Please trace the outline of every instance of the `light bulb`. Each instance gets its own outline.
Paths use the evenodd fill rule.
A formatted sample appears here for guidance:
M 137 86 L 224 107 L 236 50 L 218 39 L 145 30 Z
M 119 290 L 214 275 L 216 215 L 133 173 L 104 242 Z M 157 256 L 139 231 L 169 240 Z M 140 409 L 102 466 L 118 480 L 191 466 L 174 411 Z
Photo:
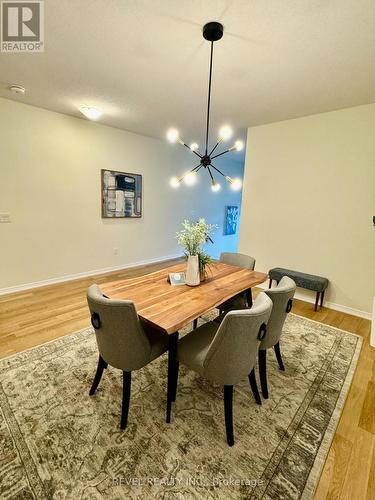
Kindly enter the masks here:
M 168 141 L 172 143 L 175 143 L 179 138 L 179 131 L 177 130 L 178 129 L 172 128 L 168 130 L 166 136 Z
M 192 151 L 196 151 L 199 147 L 199 145 L 198 144 L 194 142 L 195 143 L 190 144 L 190 148 Z
M 184 177 L 183 179 L 185 183 L 187 186 L 191 186 L 195 183 L 197 179 L 197 175 L 196 172 L 188 172 Z
M 231 180 L 231 188 L 236 191 L 240 190 L 242 186 L 242 182 L 241 179 L 237 178 Z
M 170 183 L 171 187 L 176 188 L 178 188 L 180 186 L 180 182 L 179 178 L 175 177 L 173 177 L 170 179 Z
M 221 185 L 215 181 L 213 182 L 211 187 L 212 191 L 216 192 L 220 191 L 221 187 Z
M 243 149 L 244 145 L 243 141 L 239 140 L 237 140 L 234 145 L 234 147 L 237 151 L 241 151 Z
M 79 108 L 80 112 L 89 119 L 94 120 L 98 119 L 102 115 L 102 111 L 94 107 L 84 106 L 83 106 Z
M 231 127 L 227 125 L 223 126 L 222 126 L 219 131 L 219 136 L 221 140 L 225 141 L 229 140 L 232 136 L 233 132 Z

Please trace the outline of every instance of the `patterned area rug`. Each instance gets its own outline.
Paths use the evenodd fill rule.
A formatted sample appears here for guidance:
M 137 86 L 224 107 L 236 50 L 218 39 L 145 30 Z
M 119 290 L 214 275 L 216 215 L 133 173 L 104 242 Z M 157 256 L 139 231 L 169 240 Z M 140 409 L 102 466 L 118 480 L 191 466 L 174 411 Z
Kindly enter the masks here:
M 181 366 L 178 391 L 171 424 L 165 424 L 165 405 L 167 360 L 165 355 L 145 368 L 133 374 L 129 423 L 125 432 L 118 429 L 121 398 L 121 371 L 111 368 L 106 370 L 96 395 L 89 398 L 88 393 L 96 368 L 97 352 L 94 333 L 91 328 L 0 361 L 0 499 L 162 499 L 307 499 L 312 497 L 349 388 L 361 346 L 361 340 L 359 336 L 289 314 L 284 330 L 282 348 L 286 372 L 278 370 L 273 351 L 269 351 L 268 364 L 270 399 L 257 406 L 254 402 L 247 380 L 235 387 L 234 398 L 235 447 L 230 448 L 226 445 L 223 413 L 222 390 Z

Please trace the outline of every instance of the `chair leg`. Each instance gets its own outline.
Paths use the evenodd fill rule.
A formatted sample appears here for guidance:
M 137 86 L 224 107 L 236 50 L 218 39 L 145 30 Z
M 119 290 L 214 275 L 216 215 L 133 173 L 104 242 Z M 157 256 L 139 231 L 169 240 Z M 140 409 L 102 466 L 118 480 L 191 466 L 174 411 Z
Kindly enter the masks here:
M 277 344 L 274 345 L 274 348 L 276 356 L 279 366 L 280 370 L 285 371 L 285 369 L 282 358 L 280 349 L 280 345 L 278 341 Z
M 320 292 L 317 292 L 316 295 L 316 297 L 314 310 L 316 313 L 317 309 L 320 295 Z
M 320 307 L 323 307 L 323 304 L 325 291 L 323 291 L 322 293 L 321 291 L 320 302 Z
M 171 418 L 171 414 L 172 404 L 175 392 L 175 387 L 177 383 L 175 380 L 176 374 L 176 361 L 178 337 L 179 336 L 178 332 L 169 335 L 168 359 L 168 372 L 167 395 L 167 399 L 166 422 L 170 423 Z
M 247 304 L 248 308 L 251 308 L 253 304 L 252 293 L 251 287 L 250 289 L 246 290 L 246 296 Z
M 224 404 L 225 422 L 227 442 L 229 446 L 234 446 L 233 421 L 233 385 L 224 385 Z
M 107 364 L 99 354 L 99 357 L 97 369 L 89 394 L 90 396 L 94 395 L 100 382 L 104 369 L 106 369 L 108 365 Z
M 125 429 L 127 425 L 129 408 L 131 391 L 131 372 L 123 371 L 123 390 L 122 409 L 120 427 L 121 429 Z
M 262 350 L 259 350 L 258 359 L 259 357 L 259 371 L 261 386 L 262 394 L 265 399 L 269 399 L 268 398 L 267 375 L 266 366 L 266 360 L 267 350 L 266 349 Z
M 195 320 L 194 318 L 193 325 L 193 329 L 196 329 L 197 327 L 198 321 L 197 317 Z
M 257 385 L 254 367 L 253 369 L 249 374 L 248 376 L 252 392 L 255 400 L 258 405 L 260 405 L 262 404 Z

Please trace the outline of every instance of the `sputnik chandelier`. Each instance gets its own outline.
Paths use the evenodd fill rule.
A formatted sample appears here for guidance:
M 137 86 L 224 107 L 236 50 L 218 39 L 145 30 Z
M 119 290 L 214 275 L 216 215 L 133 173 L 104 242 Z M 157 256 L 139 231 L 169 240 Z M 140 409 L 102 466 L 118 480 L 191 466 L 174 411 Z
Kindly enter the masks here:
M 186 173 L 179 177 L 173 177 L 170 181 L 172 187 L 178 188 L 182 181 L 189 186 L 193 185 L 197 179 L 197 174 L 202 168 L 206 170 L 211 178 L 211 189 L 215 192 L 221 190 L 221 185 L 215 180 L 214 175 L 219 174 L 224 177 L 233 190 L 241 190 L 242 184 L 240 179 L 234 179 L 226 175 L 213 164 L 212 160 L 233 151 L 239 151 L 243 149 L 243 142 L 239 140 L 235 141 L 234 145 L 223 151 L 214 153 L 222 142 L 227 141 L 232 137 L 232 129 L 227 124 L 219 129 L 219 139 L 213 148 L 209 151 L 210 104 L 211 98 L 212 73 L 213 57 L 213 44 L 222 38 L 224 29 L 222 24 L 215 22 L 209 22 L 203 28 L 203 37 L 211 43 L 209 71 L 209 80 L 208 95 L 207 114 L 205 144 L 205 150 L 204 154 L 200 153 L 198 144 L 194 142 L 189 146 L 180 138 L 178 130 L 174 128 L 167 130 L 167 139 L 172 143 L 178 143 L 184 146 L 199 158 L 199 164 Z

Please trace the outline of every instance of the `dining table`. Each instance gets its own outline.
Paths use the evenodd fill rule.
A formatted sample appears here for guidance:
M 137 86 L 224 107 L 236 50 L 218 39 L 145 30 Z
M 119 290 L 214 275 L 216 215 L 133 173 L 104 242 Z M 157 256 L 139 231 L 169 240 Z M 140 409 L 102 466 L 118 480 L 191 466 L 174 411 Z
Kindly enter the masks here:
M 186 263 L 181 263 L 138 277 L 108 282 L 101 285 L 101 289 L 104 295 L 111 299 L 120 299 L 133 301 L 139 317 L 142 321 L 168 335 L 168 380 L 171 380 L 176 356 L 179 333 L 181 329 L 195 321 L 204 314 L 219 306 L 229 299 L 242 292 L 246 294 L 248 305 L 252 305 L 252 298 L 251 289 L 267 280 L 268 274 L 219 262 L 215 262 L 209 266 L 205 279 L 198 286 L 178 285 L 171 285 L 168 278 L 171 273 L 180 273 L 186 271 Z

